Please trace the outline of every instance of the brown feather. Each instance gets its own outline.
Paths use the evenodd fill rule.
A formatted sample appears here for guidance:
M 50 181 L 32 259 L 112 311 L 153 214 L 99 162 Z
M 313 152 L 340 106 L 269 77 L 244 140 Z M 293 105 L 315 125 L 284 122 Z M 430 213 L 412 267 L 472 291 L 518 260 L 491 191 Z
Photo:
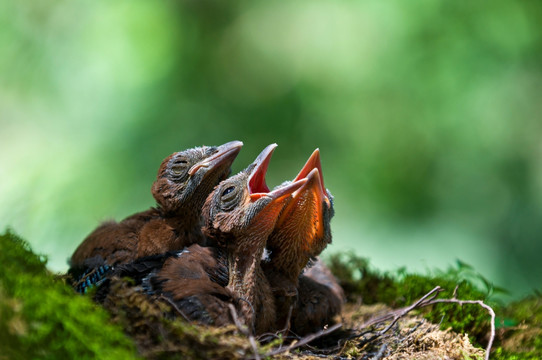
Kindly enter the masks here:
M 158 254 L 168 251 L 179 250 L 194 243 L 203 243 L 205 239 L 201 232 L 201 208 L 207 196 L 217 184 L 229 174 L 231 164 L 237 155 L 242 145 L 240 142 L 231 142 L 218 147 L 199 147 L 172 154 L 163 161 L 158 171 L 157 178 L 152 187 L 152 193 L 159 206 L 130 216 L 120 222 L 106 222 L 93 231 L 77 248 L 71 258 L 70 264 L 72 268 L 85 267 L 88 259 L 101 257 L 106 264 L 113 265 L 130 262 L 140 257 Z

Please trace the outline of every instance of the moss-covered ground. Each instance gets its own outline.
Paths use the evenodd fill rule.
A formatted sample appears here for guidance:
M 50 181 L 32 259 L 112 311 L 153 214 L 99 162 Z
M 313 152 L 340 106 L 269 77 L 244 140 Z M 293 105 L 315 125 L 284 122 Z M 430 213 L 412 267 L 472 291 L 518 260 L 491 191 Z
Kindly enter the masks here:
M 173 311 L 167 302 L 150 300 L 124 279 L 116 279 L 111 285 L 115 290 L 102 307 L 92 301 L 92 294 L 84 296 L 75 293 L 62 277 L 48 272 L 45 258 L 32 252 L 28 243 L 8 231 L 0 237 L 0 359 L 60 359 L 213 358 L 297 358 L 424 359 L 444 358 L 455 359 L 483 359 L 489 334 L 490 318 L 486 310 L 477 305 L 437 304 L 413 311 L 403 317 L 386 333 L 379 333 L 390 321 L 364 326 L 369 320 L 411 304 L 438 285 L 444 289 L 439 298 L 456 297 L 463 300 L 482 300 L 496 311 L 496 336 L 491 359 L 542 359 L 542 295 L 537 293 L 520 301 L 505 305 L 493 300 L 494 295 L 504 290 L 493 286 L 467 264 L 459 263 L 454 268 L 425 275 L 410 274 L 403 270 L 392 273 L 382 273 L 371 268 L 366 260 L 348 255 L 334 255 L 329 260 L 330 266 L 339 279 L 349 299 L 340 321 L 343 325 L 341 329 L 316 339 L 308 345 L 295 347 L 296 341 L 271 334 L 263 339 L 250 339 L 235 327 L 215 328 L 197 326 L 180 319 L 175 320 L 163 315 Z
M 34 254 L 30 249 L 28 243 L 11 233 L 0 234 L 0 262 L 2 269 L 0 273 L 0 359 L 92 359 L 101 358 L 116 359 L 137 358 L 137 353 L 133 341 L 124 335 L 122 328 L 110 322 L 106 311 L 86 297 L 79 296 L 61 280 L 47 270 L 45 257 Z

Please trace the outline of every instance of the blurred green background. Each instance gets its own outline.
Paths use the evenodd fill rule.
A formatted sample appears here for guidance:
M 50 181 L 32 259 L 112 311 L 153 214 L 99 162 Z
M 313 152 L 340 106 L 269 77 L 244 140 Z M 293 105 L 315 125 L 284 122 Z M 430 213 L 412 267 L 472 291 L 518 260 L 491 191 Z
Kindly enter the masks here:
M 203 144 L 214 145 L 237 139 L 246 143 L 232 170 L 242 170 L 268 143 L 279 143 L 268 172 L 270 187 L 294 176 L 315 147 L 320 147 L 326 185 L 335 196 L 334 243 L 326 252 L 355 251 L 383 270 L 405 266 L 412 271 L 445 268 L 459 259 L 470 264 L 496 284 L 511 289 L 517 297 L 542 286 L 542 4 L 534 1 L 312 1 L 308 2 L 224 1 L 56 1 L 42 2 L 0 2 L 0 230 L 10 226 L 38 250 L 49 255 L 51 269 L 65 271 L 67 259 L 79 243 L 101 220 L 121 218 L 154 205 L 149 191 L 161 160 L 172 152 Z

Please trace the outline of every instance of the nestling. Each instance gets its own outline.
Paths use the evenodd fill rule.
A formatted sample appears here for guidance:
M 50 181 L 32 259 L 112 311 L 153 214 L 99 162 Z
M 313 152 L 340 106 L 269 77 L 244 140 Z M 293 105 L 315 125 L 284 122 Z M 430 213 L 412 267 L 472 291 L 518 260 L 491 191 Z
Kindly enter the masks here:
M 131 262 L 138 258 L 180 249 L 195 243 L 204 243 L 204 237 L 201 232 L 201 209 L 207 196 L 217 184 L 228 176 L 231 165 L 242 147 L 242 142 L 233 141 L 217 147 L 197 147 L 172 154 L 163 161 L 158 171 L 157 178 L 152 187 L 152 193 L 157 203 L 157 207 L 133 215 L 119 222 L 106 222 L 93 231 L 76 249 L 70 260 L 71 272 L 76 275 L 91 268 L 104 265 L 111 266 Z

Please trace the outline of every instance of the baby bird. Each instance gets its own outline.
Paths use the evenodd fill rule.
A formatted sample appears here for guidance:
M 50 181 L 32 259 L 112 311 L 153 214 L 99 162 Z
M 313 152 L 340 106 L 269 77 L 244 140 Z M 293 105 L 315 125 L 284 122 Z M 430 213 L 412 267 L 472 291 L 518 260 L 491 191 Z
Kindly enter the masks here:
M 229 175 L 230 167 L 243 145 L 241 141 L 233 141 L 217 147 L 202 146 L 175 153 L 167 157 L 162 163 L 158 171 L 157 178 L 152 187 L 152 193 L 157 203 L 157 207 L 133 215 L 119 222 L 106 222 L 94 230 L 77 248 L 70 259 L 70 272 L 76 276 L 84 272 L 88 273 L 95 269 L 99 270 L 120 264 L 131 262 L 138 258 L 180 249 L 195 243 L 204 243 L 204 237 L 201 231 L 201 209 L 207 196 L 218 183 Z
M 203 207 L 203 233 L 216 244 L 216 248 L 206 248 L 196 245 L 189 247 L 177 256 L 166 260 L 162 269 L 148 279 L 148 286 L 156 294 L 161 294 L 169 298 L 186 317 L 201 323 L 219 325 L 233 322 L 228 304 L 234 304 L 239 320 L 257 334 L 273 329 L 276 319 L 274 300 L 268 281 L 261 268 L 260 263 L 267 239 L 275 227 L 276 220 L 293 192 L 300 188 L 307 180 L 301 179 L 270 192 L 265 182 L 265 176 L 270 159 L 276 145 L 272 144 L 265 148 L 253 163 L 240 173 L 221 182 L 209 196 Z
M 334 315 L 340 313 L 344 296 L 340 287 L 333 287 L 333 278 L 331 274 L 326 278 L 332 281 L 320 282 L 322 276 L 316 279 L 300 275 L 309 262 L 322 252 L 331 241 L 330 221 L 334 213 L 332 195 L 324 188 L 319 152 L 317 148 L 294 180 L 307 179 L 306 183 L 292 194 L 292 198 L 280 215 L 273 232 L 267 242 L 267 248 L 270 253 L 268 260 L 264 261 L 263 267 L 276 299 L 277 313 L 277 328 L 286 330 L 291 320 L 291 330 L 299 335 L 317 331 L 330 323 Z M 313 275 L 321 275 L 320 272 L 312 271 Z M 325 269 L 325 264 L 319 266 Z

